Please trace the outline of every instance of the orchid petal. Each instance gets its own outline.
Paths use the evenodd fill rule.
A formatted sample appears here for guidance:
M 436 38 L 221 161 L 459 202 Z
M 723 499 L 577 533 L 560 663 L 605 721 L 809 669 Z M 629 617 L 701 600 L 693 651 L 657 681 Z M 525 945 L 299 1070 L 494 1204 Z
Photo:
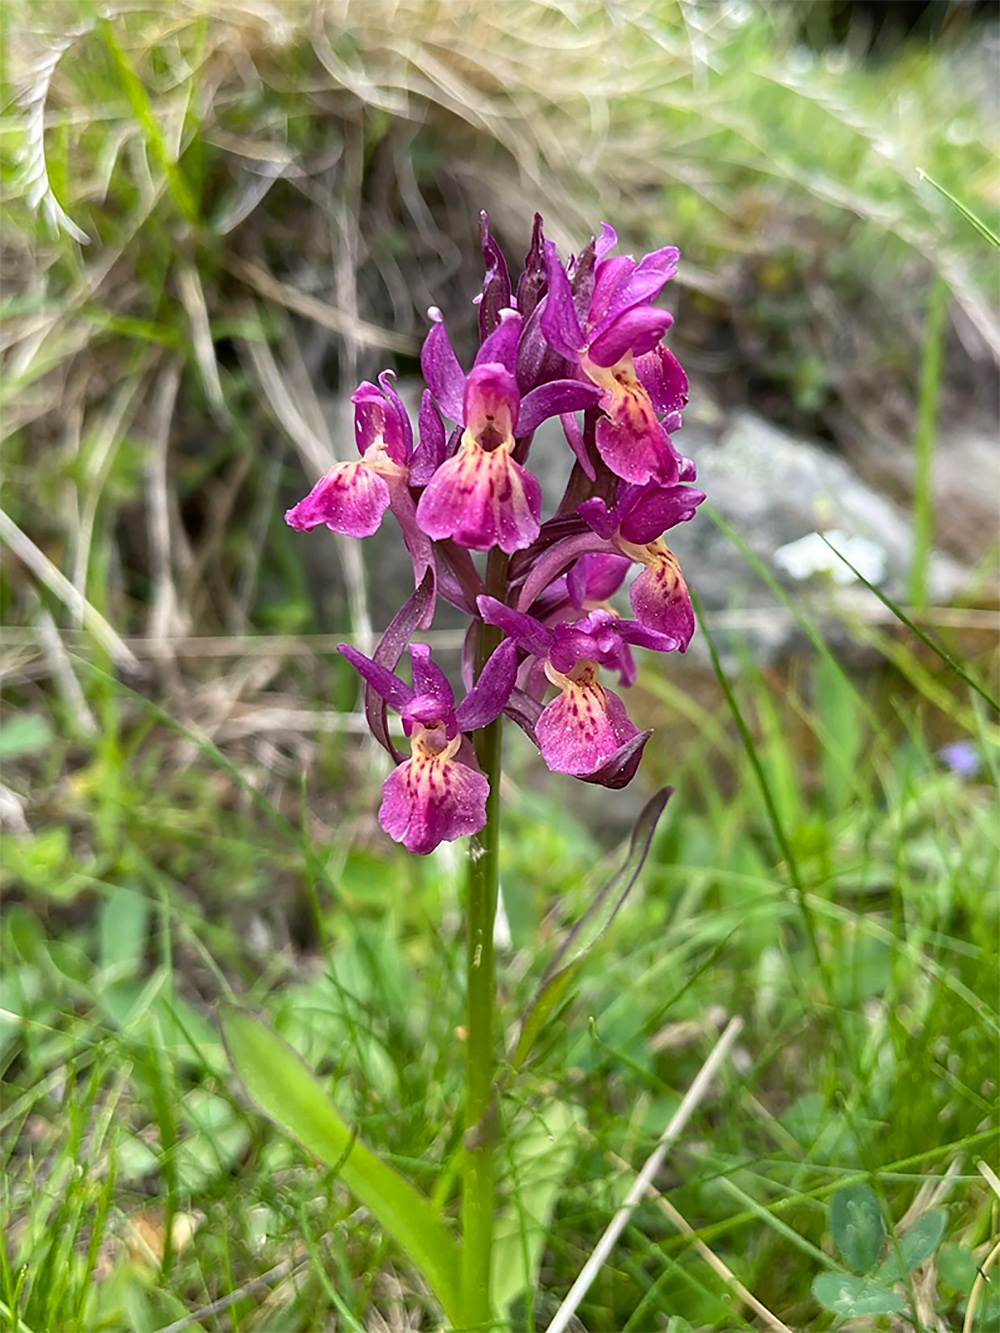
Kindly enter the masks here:
M 638 355 L 650 352 L 658 343 L 673 322 L 673 316 L 668 312 L 649 305 L 642 305 L 628 309 L 613 319 L 606 321 L 589 343 L 587 354 L 594 364 L 603 367 L 612 367 L 629 352 Z
M 620 525 L 621 536 L 627 541 L 640 544 L 655 541 L 665 531 L 694 517 L 698 507 L 706 498 L 704 493 L 687 486 L 662 487 L 653 483 L 646 488 L 629 508 Z
M 615 405 L 614 413 L 598 421 L 595 437 L 598 452 L 611 471 L 621 478 L 640 485 L 654 478 L 666 485 L 674 484 L 677 474 L 677 455 L 648 403 L 644 405 L 629 397 Z
M 578 780 L 616 790 L 626 787 L 636 774 L 646 743 L 652 734 L 651 729 L 639 733 L 623 744 L 615 754 L 599 769 L 592 774 L 578 775 Z
M 601 395 L 599 389 L 580 380 L 566 379 L 557 379 L 538 386 L 529 392 L 521 402 L 517 433 L 521 437 L 528 436 L 545 420 L 554 416 L 576 412 L 596 405 Z
M 497 627 L 529 653 L 540 658 L 545 657 L 554 641 L 554 634 L 534 617 L 513 609 L 493 597 L 481 596 L 477 600 L 478 609 L 484 621 Z
M 452 758 L 448 749 L 436 754 L 422 742 L 415 742 L 413 757 L 395 769 L 385 781 L 379 816 L 381 827 L 395 840 L 415 854 L 428 854 L 443 841 L 449 841 L 478 832 L 486 823 L 486 801 L 490 788 L 486 777 L 465 763 Z
M 507 308 L 499 312 L 498 322 L 492 333 L 483 342 L 476 356 L 474 365 L 478 366 L 489 363 L 498 363 L 512 376 L 516 370 L 518 345 L 522 329 L 522 318 L 514 309 Z
M 462 422 L 465 376 L 454 352 L 440 311 L 433 307 L 428 313 L 433 322 L 422 348 L 420 358 L 423 376 L 446 417 L 455 422 Z
M 601 263 L 618 242 L 617 231 L 607 223 L 601 222 L 601 235 L 595 239 L 595 252 L 596 260 Z
M 412 431 L 406 410 L 390 384 L 386 384 L 385 391 L 368 381 L 363 381 L 351 396 L 354 407 L 354 425 L 357 448 L 363 456 L 375 444 L 395 465 L 404 466 L 408 463 L 412 445 Z M 386 375 L 392 372 L 383 372 L 380 383 Z
M 637 621 L 620 620 L 619 625 L 620 637 L 624 642 L 653 651 L 668 652 L 683 650 L 686 644 L 677 633 L 660 631 Z
M 520 395 L 516 379 L 501 363 L 478 361 L 466 380 L 464 396 L 464 420 L 466 429 L 476 442 L 491 451 L 504 442 L 512 443 L 519 417 Z
M 640 625 L 675 639 L 679 650 L 685 651 L 695 631 L 695 619 L 687 587 L 676 558 L 668 548 L 663 545 L 630 586 L 629 594 L 633 615 Z
M 517 671 L 517 650 L 515 641 L 506 637 L 487 660 L 476 682 L 457 709 L 456 715 L 459 728 L 463 731 L 475 731 L 492 723 L 506 707 L 515 682 Z
M 390 502 L 390 491 L 386 482 L 368 462 L 360 461 L 335 464 L 316 484 L 306 497 L 286 512 L 285 521 L 297 531 L 309 531 L 321 524 L 342 535 L 361 538 L 373 534 L 379 527 L 384 513 Z
M 697 480 L 697 469 L 693 460 L 682 455 L 678 455 L 678 482 L 687 483 L 692 483 Z
M 619 672 L 619 681 L 622 686 L 628 688 L 634 684 L 637 676 L 637 671 L 632 653 L 627 643 L 622 642 L 618 659 L 615 666 Z
M 412 643 L 409 647 L 413 680 L 414 694 L 433 698 L 438 704 L 440 710 L 436 716 L 443 719 L 450 713 L 454 712 L 454 695 L 450 684 L 445 674 L 437 664 L 433 662 L 429 645 L 422 643 Z
M 617 505 L 614 509 L 609 509 L 605 501 L 599 497 L 593 497 L 578 505 L 576 512 L 584 520 L 594 533 L 607 540 L 611 538 L 617 530 L 619 521 Z
M 559 695 L 544 708 L 536 726 L 536 735 L 543 760 L 551 771 L 580 776 L 594 773 L 614 756 L 622 744 L 633 739 L 639 732 L 628 718 L 623 704 L 614 692 L 600 685 L 588 676 L 578 680 L 566 677 Z
M 336 650 L 344 656 L 381 698 L 396 711 L 401 713 L 406 706 L 414 697 L 414 690 L 386 667 L 367 657 L 349 644 L 339 644 Z
M 636 372 L 640 381 L 648 393 L 657 413 L 677 419 L 677 424 L 667 428 L 676 430 L 679 425 L 679 415 L 687 404 L 689 387 L 687 376 L 674 355 L 663 344 L 658 344 L 652 350 L 644 353 L 635 359 Z
M 578 608 L 582 608 L 585 602 L 603 602 L 613 595 L 621 585 L 632 562 L 625 556 L 607 553 L 591 552 L 579 558 L 570 569 L 567 580 L 567 589 L 570 599 Z
M 574 305 L 573 295 L 569 280 L 560 260 L 554 243 L 547 241 L 544 246 L 548 289 L 541 315 L 541 328 L 548 343 L 557 353 L 575 362 L 585 345 L 585 340 Z
M 498 545 L 507 553 L 528 547 L 537 537 L 540 529 L 541 489 L 536 479 L 510 456 L 504 446 L 487 452 L 466 432 L 460 452 L 440 466 L 424 491 L 417 506 L 417 518 L 423 531 L 433 539 L 452 538 L 460 545 L 477 550 L 486 550 Z
M 422 398 L 418 422 L 420 441 L 413 455 L 409 472 L 409 484 L 418 487 L 426 485 L 445 458 L 446 440 L 443 423 L 430 391 L 425 389 Z
M 590 306 L 588 323 L 593 327 L 605 319 L 611 310 L 613 300 L 619 290 L 631 277 L 636 267 L 634 259 L 629 256 L 618 256 L 599 263 L 595 271 L 595 281 Z
M 626 283 L 619 289 L 609 308 L 609 313 L 613 314 L 633 306 L 650 302 L 659 294 L 666 282 L 676 274 L 680 253 L 678 247 L 666 246 L 643 257 Z
M 378 375 L 378 382 L 392 409 L 387 415 L 387 426 L 391 423 L 394 429 L 386 431 L 387 450 L 394 461 L 404 464 L 409 463 L 413 450 L 413 433 L 408 413 L 394 386 L 396 376 L 393 370 L 385 370 Z M 396 432 L 398 432 L 401 457 L 397 457 Z
M 605 538 L 594 532 L 576 533 L 556 543 L 538 559 L 525 580 L 518 597 L 518 609 L 522 612 L 527 611 L 537 597 L 579 557 L 590 552 L 618 553 L 615 547 Z

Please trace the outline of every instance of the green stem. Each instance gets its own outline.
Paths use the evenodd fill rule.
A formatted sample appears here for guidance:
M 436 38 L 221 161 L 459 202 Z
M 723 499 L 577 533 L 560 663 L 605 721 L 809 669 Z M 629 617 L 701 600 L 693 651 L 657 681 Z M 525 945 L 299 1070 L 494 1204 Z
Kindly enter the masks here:
M 491 1327 L 493 1316 L 491 1292 L 493 1235 L 495 1207 L 495 1152 L 499 1123 L 495 1102 L 494 1053 L 495 976 L 493 934 L 499 883 L 499 796 L 503 716 L 476 734 L 476 756 L 490 786 L 484 829 L 470 840 L 468 867 L 467 983 L 465 1152 L 463 1174 L 463 1227 L 462 1280 L 466 1317 L 471 1326 Z M 506 593 L 508 557 L 494 547 L 487 564 L 486 593 L 503 601 Z M 502 636 L 494 627 L 480 624 L 477 647 L 476 677 Z

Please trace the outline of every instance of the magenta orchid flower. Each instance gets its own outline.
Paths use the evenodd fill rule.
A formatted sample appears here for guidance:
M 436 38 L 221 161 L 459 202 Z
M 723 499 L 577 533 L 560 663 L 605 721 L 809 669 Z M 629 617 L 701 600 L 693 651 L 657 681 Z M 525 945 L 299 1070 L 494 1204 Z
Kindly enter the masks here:
M 379 819 L 382 829 L 412 852 L 426 855 L 441 843 L 477 832 L 485 825 L 489 783 L 478 767 L 472 747 L 463 733 L 489 725 L 505 708 L 514 685 L 517 667 L 515 644 L 505 639 L 487 662 L 477 682 L 456 709 L 452 688 L 442 670 L 431 660 L 430 649 L 426 644 L 410 644 L 413 685 L 409 685 L 393 672 L 346 644 L 338 649 L 391 708 L 402 714 L 404 732 L 411 742 L 411 757 L 394 769 L 384 784 Z
M 623 486 L 615 506 L 609 510 L 602 499 L 594 498 L 581 504 L 577 510 L 594 532 L 608 540 L 617 551 L 640 564 L 643 568 L 630 585 L 629 596 L 633 615 L 642 626 L 677 639 L 680 652 L 686 649 L 694 633 L 695 621 L 691 599 L 677 558 L 663 540 L 662 532 L 692 518 L 705 498 L 704 493 L 684 484 L 665 488 L 654 485 L 643 487 Z
M 406 411 L 391 385 L 391 372 L 384 372 L 380 379 L 382 390 L 369 382 L 363 382 L 352 396 L 355 412 L 355 434 L 360 460 L 338 462 L 320 479 L 305 498 L 285 513 L 286 521 L 296 530 L 309 531 L 321 524 L 344 536 L 361 537 L 373 534 L 379 528 L 384 513 L 407 482 L 412 451 L 412 429 Z
M 575 562 L 566 576 L 566 588 L 569 601 L 577 611 L 587 611 L 607 608 L 608 599 L 616 592 L 623 582 L 630 567 L 628 557 L 595 552 L 586 554 Z
M 322 524 L 339 534 L 358 538 L 371 535 L 379 529 L 386 509 L 390 509 L 398 521 L 413 565 L 415 585 L 419 585 L 425 573 L 435 565 L 428 536 L 421 531 L 409 486 L 436 467 L 444 451 L 444 429 L 427 393 L 420 412 L 421 442 L 415 451 L 410 419 L 392 384 L 394 373 L 385 370 L 379 377 L 380 388 L 366 380 L 351 397 L 355 410 L 355 437 L 360 460 L 337 462 L 314 486 L 307 496 L 286 512 L 285 521 L 294 529 L 307 532 Z
M 654 479 L 665 485 L 679 480 L 680 460 L 667 432 L 677 429 L 688 394 L 687 378 L 674 356 L 659 342 L 673 321 L 669 313 L 650 304 L 676 270 L 679 251 L 672 245 L 653 252 L 637 263 L 630 256 L 606 257 L 618 237 L 606 224 L 593 250 L 596 262 L 586 315 L 581 325 L 572 284 L 552 242 L 544 243 L 548 292 L 539 322 L 547 343 L 574 366 L 578 374 L 599 389 L 602 415 L 597 424 L 595 443 L 602 460 L 614 474 L 638 485 Z M 594 475 L 571 422 L 567 422 L 567 436 L 588 475 Z
M 620 587 L 633 563 L 628 556 L 598 552 L 591 552 L 581 556 L 573 563 L 565 574 L 552 582 L 534 605 L 533 614 L 546 625 L 552 626 L 568 620 L 576 619 L 593 610 L 612 610 L 609 600 Z
M 531 545 L 540 531 L 541 489 L 536 478 L 512 456 L 517 439 L 529 437 L 544 419 L 594 404 L 598 395 L 575 380 L 554 381 L 536 388 L 522 399 L 515 373 L 522 322 L 518 312 L 508 308 L 498 312 L 496 327 L 484 340 L 469 376 L 463 374 L 438 311 L 431 310 L 433 326 L 424 345 L 421 362 L 425 378 L 445 415 L 463 427 L 456 453 L 439 466 L 423 492 L 417 507 L 417 522 L 432 539 L 452 538 L 461 546 L 482 551 L 497 545 L 508 554 Z
M 600 666 L 615 668 L 624 676 L 632 675 L 629 644 L 666 651 L 676 646 L 675 641 L 604 610 L 593 611 L 573 623 L 562 623 L 550 628 L 534 617 L 515 610 L 486 595 L 477 601 L 484 621 L 497 626 L 541 665 L 544 680 L 558 688 L 559 695 L 543 708 L 534 728 L 542 758 L 551 771 L 580 776 L 592 775 L 611 762 L 642 734 L 632 723 L 619 696 L 598 681 Z M 543 688 L 534 671 L 535 681 L 535 688 Z
M 608 226 L 564 267 L 536 214 L 530 246 L 516 284 L 484 214 L 479 231 L 486 275 L 477 302 L 480 345 L 468 374 L 457 360 L 440 312 L 433 308 L 420 362 L 426 384 L 419 415 L 419 445 L 388 370 L 353 394 L 358 459 L 337 463 L 285 517 L 303 532 L 322 524 L 347 537 L 373 534 L 389 508 L 399 523 L 414 566 L 416 590 L 390 623 L 370 658 L 345 645 L 340 649 L 366 681 L 365 712 L 371 731 L 397 763 L 384 785 L 379 820 L 390 836 L 420 854 L 486 826 L 488 783 L 497 769 L 496 738 L 477 735 L 505 713 L 525 730 L 551 770 L 616 789 L 633 780 L 649 734 L 633 724 L 619 695 L 600 679 L 610 670 L 626 688 L 636 677 L 633 648 L 684 652 L 695 628 L 691 597 L 663 533 L 694 516 L 705 495 L 693 488 L 695 468 L 670 441 L 687 399 L 687 376 L 661 341 L 673 318 L 653 304 L 676 269 L 679 251 L 667 245 L 637 260 L 612 254 L 618 237 Z M 527 465 L 535 429 L 557 416 L 578 462 L 552 518 L 542 523 L 542 487 Z M 469 619 L 461 668 L 468 692 L 459 705 L 425 645 L 410 644 L 415 631 L 431 625 L 438 595 Z M 476 677 L 485 625 L 496 626 L 507 636 Z M 406 758 L 389 737 L 386 708 L 399 711 L 411 751 Z M 628 589 L 632 618 L 623 620 L 608 602 L 637 567 Z M 409 643 L 412 685 L 394 673 Z M 475 561 L 474 551 L 502 552 L 509 560 Z
M 583 557 L 599 554 L 621 556 L 643 567 L 628 589 L 632 612 L 638 624 L 673 640 L 673 647 L 684 652 L 694 634 L 695 622 L 689 593 L 676 557 L 660 535 L 666 530 L 693 517 L 706 495 L 687 485 L 664 487 L 651 483 L 645 486 L 620 485 L 617 501 L 611 508 L 597 496 L 578 505 L 577 512 L 590 531 L 574 532 L 553 543 L 539 558 L 519 587 L 518 609 L 526 612 L 565 570 L 569 579 Z

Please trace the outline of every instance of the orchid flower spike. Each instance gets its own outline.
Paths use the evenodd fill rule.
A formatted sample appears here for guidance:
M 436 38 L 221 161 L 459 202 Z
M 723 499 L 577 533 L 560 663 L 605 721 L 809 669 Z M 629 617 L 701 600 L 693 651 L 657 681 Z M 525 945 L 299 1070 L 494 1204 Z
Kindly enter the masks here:
M 419 855 L 486 826 L 489 782 L 496 771 L 497 736 L 477 739 L 482 769 L 472 739 L 506 712 L 535 742 L 550 770 L 616 789 L 633 779 L 650 732 L 638 728 L 601 672 L 615 672 L 623 688 L 635 680 L 634 648 L 685 652 L 695 628 L 691 597 L 664 532 L 693 518 L 705 496 L 694 488 L 695 467 L 672 443 L 689 393 L 686 375 L 663 341 L 673 317 L 654 303 L 677 268 L 678 250 L 666 245 L 638 259 L 613 253 L 618 237 L 608 225 L 564 266 L 537 213 L 522 271 L 516 281 L 483 213 L 479 231 L 485 274 L 477 304 L 480 346 L 467 373 L 457 358 L 440 312 L 433 308 L 420 359 L 426 386 L 419 411 L 418 442 L 389 370 L 353 394 L 357 459 L 336 463 L 285 517 L 300 532 L 324 525 L 343 536 L 371 536 L 390 509 L 399 525 L 413 565 L 416 590 L 390 622 L 371 658 L 344 644 L 339 649 L 366 681 L 365 710 L 370 729 L 397 764 L 384 785 L 379 820 L 389 835 Z M 433 622 L 438 595 L 466 616 L 465 697 L 457 705 L 448 679 L 413 635 Z M 562 498 L 552 497 L 551 518 L 543 522 L 542 487 L 528 464 L 536 427 L 556 416 L 577 460 Z M 411 752 L 405 757 L 388 734 L 387 707 L 399 713 Z M 505 636 L 475 678 L 487 625 Z M 621 617 L 609 600 L 627 583 L 632 619 Z M 394 671 L 409 644 L 411 684 Z M 481 562 L 469 552 L 492 553 Z

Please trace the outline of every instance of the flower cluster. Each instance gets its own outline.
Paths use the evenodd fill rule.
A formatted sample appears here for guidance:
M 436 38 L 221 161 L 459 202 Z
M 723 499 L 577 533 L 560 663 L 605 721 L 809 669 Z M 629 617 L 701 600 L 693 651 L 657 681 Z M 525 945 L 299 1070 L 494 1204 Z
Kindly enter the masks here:
M 662 538 L 667 530 L 693 517 L 704 495 L 693 487 L 695 468 L 672 444 L 687 397 L 687 377 L 662 340 L 673 318 L 653 302 L 677 269 L 678 250 L 667 246 L 637 260 L 613 253 L 618 238 L 608 226 L 564 266 L 536 214 L 532 240 L 516 290 L 484 213 L 480 228 L 486 275 L 478 303 L 480 346 L 468 374 L 462 368 L 436 308 L 420 359 L 425 382 L 416 435 L 388 370 L 353 394 L 358 460 L 337 463 L 285 517 L 292 528 L 307 531 L 321 524 L 356 538 L 376 532 L 388 508 L 398 523 L 413 564 L 415 592 L 392 622 L 371 658 L 344 644 L 339 649 L 365 679 L 368 724 L 398 765 L 384 784 L 379 820 L 389 835 L 418 854 L 484 827 L 488 787 L 469 736 L 506 713 L 533 739 L 549 769 L 610 787 L 622 787 L 634 776 L 648 735 L 633 724 L 619 695 L 601 681 L 602 668 L 628 686 L 636 676 L 631 647 L 684 652 L 695 629 L 691 603 L 677 560 Z M 502 638 L 473 683 L 470 652 L 465 663 L 467 694 L 457 706 L 448 680 L 413 634 L 430 626 L 439 596 L 469 616 L 470 637 L 499 630 Z M 533 433 L 544 420 L 557 417 L 576 462 L 553 517 L 543 523 L 541 486 L 528 466 Z M 399 713 L 412 753 L 400 755 L 387 732 L 386 706 Z M 628 592 L 633 619 L 623 619 L 607 601 L 638 566 Z M 412 685 L 394 671 L 409 644 Z M 470 551 L 491 552 L 486 582 Z

